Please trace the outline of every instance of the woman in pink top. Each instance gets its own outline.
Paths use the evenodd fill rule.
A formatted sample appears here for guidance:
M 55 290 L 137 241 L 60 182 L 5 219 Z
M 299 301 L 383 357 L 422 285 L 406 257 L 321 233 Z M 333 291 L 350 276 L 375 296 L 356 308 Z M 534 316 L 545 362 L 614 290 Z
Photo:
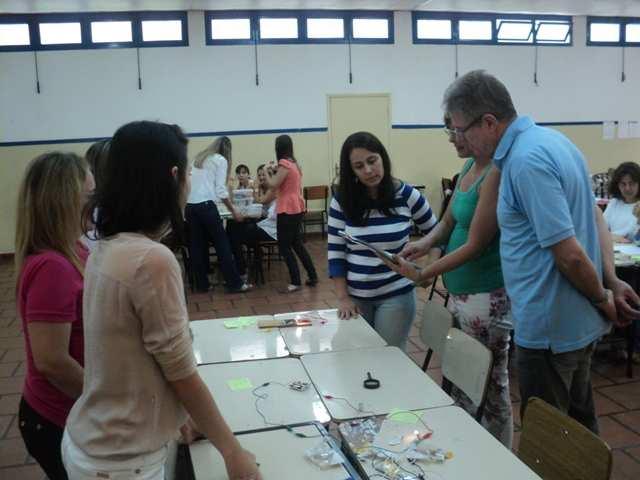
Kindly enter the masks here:
M 300 272 L 293 251 L 299 257 L 308 275 L 307 286 L 315 286 L 319 280 L 313 263 L 302 241 L 301 225 L 305 209 L 304 201 L 301 194 L 301 181 L 302 173 L 299 165 L 294 157 L 292 139 L 287 135 L 282 135 L 276 138 L 275 146 L 278 168 L 267 180 L 269 187 L 277 189 L 277 235 L 279 252 L 284 257 L 290 276 L 291 281 L 286 290 L 289 294 L 301 288 Z
M 19 411 L 19 428 L 28 452 L 40 465 L 51 480 L 68 479 L 61 457 L 61 441 L 68 414 L 74 402 L 83 390 L 83 320 L 82 315 L 83 273 L 89 251 L 78 241 L 81 236 L 81 218 L 85 200 L 94 187 L 93 178 L 86 162 L 75 154 L 57 152 L 42 155 L 33 160 L 28 167 L 20 188 L 16 230 L 15 269 L 17 273 L 17 302 L 23 326 L 27 363 L 27 370 Z

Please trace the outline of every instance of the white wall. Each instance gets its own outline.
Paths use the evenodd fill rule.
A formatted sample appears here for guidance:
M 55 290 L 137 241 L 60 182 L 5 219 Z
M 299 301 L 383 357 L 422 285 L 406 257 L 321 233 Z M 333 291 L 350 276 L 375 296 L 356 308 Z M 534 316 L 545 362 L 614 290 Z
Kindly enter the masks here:
M 98 137 L 111 135 L 118 126 L 133 119 L 157 119 L 180 124 L 188 133 L 217 131 L 290 128 L 327 127 L 326 94 L 331 93 L 391 92 L 393 124 L 441 123 L 440 103 L 443 90 L 454 78 L 454 46 L 415 45 L 411 44 L 411 17 L 409 12 L 395 12 L 396 43 L 392 45 L 352 45 L 354 84 L 348 85 L 347 45 L 259 45 L 260 87 L 255 87 L 253 46 L 205 46 L 203 12 L 189 12 L 190 47 L 141 49 L 143 90 L 137 88 L 136 50 L 130 49 L 39 52 L 38 56 L 42 94 L 35 94 L 33 53 L 0 53 L 0 142 Z M 636 119 L 640 118 L 640 48 L 627 48 L 627 82 L 620 83 L 621 48 L 585 47 L 585 17 L 575 17 L 573 47 L 539 47 L 539 87 L 533 84 L 534 48 L 521 46 L 458 46 L 460 73 L 476 68 L 485 68 L 503 80 L 511 92 L 519 112 L 531 114 L 536 120 L 561 122 Z

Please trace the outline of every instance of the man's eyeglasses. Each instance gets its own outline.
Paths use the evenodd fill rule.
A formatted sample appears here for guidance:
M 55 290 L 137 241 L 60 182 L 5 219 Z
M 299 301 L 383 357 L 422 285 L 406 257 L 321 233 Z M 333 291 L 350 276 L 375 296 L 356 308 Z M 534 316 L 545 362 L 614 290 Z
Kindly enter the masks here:
M 450 128 L 447 126 L 444 127 L 445 134 L 451 138 L 457 137 L 464 138 L 464 134 L 471 128 L 480 122 L 486 113 L 483 113 L 470 122 L 466 127 L 462 128 Z

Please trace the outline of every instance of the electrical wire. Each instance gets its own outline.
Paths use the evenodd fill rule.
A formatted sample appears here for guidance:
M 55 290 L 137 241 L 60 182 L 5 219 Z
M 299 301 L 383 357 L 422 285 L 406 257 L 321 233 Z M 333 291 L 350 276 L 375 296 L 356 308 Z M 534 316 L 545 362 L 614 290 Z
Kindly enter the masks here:
M 396 415 L 400 414 L 404 414 L 406 413 L 412 415 L 418 419 L 427 430 L 428 430 L 429 434 L 433 434 L 434 433 L 432 429 L 425 423 L 421 416 L 412 411 L 408 410 L 397 410 L 387 415 L 387 419 L 391 418 Z
M 376 412 L 372 411 L 363 410 L 359 408 L 354 406 L 347 398 L 343 397 L 336 396 L 328 394 L 325 394 L 321 396 L 328 400 L 340 400 L 345 402 L 351 408 L 356 411 L 360 413 L 366 413 L 370 414 L 375 415 Z
M 269 394 L 265 392 L 263 393 L 258 393 L 258 390 L 273 385 L 277 385 L 289 390 L 291 386 L 275 381 L 270 381 L 262 384 L 252 390 L 252 394 L 255 398 L 254 404 L 256 412 L 259 414 L 265 424 L 271 426 L 283 427 L 290 433 L 299 438 L 322 438 L 323 434 L 313 435 L 309 435 L 299 432 L 295 432 L 290 426 L 280 423 L 275 423 L 268 421 L 265 415 L 261 410 L 259 406 L 259 400 L 266 400 L 269 398 Z

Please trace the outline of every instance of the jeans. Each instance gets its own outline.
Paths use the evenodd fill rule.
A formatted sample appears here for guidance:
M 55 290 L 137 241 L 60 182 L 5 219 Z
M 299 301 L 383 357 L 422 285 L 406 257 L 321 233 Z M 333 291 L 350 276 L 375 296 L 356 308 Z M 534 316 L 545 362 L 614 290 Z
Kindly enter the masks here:
M 114 480 L 164 480 L 165 474 L 165 464 L 167 456 L 167 446 L 163 447 L 158 451 L 121 461 L 92 457 L 83 452 L 72 440 L 65 430 L 62 442 L 62 456 L 71 480 L 95 480 L 99 479 Z
M 465 295 L 452 295 L 449 304 L 449 309 L 461 330 L 478 340 L 491 350 L 493 357 L 493 366 L 490 379 L 488 384 L 482 424 L 487 430 L 507 448 L 511 450 L 513 435 L 513 418 L 510 395 L 508 368 L 508 357 L 510 337 L 510 331 L 512 327 L 510 302 L 505 290 L 501 288 L 491 292 Z M 461 391 L 454 387 L 452 395 L 460 406 L 472 415 L 476 414 L 477 406 Z
M 20 402 L 19 411 L 19 429 L 27 450 L 31 456 L 35 459 L 44 471 L 50 480 L 67 480 L 68 476 L 63 464 L 60 449 L 63 433 L 63 429 L 47 420 L 38 413 L 22 398 Z
M 554 353 L 550 350 L 532 349 L 517 346 L 517 361 L 521 400 L 521 414 L 523 419 L 528 399 L 533 396 L 538 397 L 567 414 L 597 434 L 598 427 L 594 404 L 591 380 L 591 359 L 595 346 L 595 342 L 585 347 L 574 351 L 559 353 Z
M 309 280 L 315 282 L 318 278 L 313 262 L 302 241 L 301 223 L 304 213 L 294 214 L 289 214 L 279 213 L 277 216 L 277 232 L 279 253 L 285 260 L 290 276 L 291 284 L 299 286 L 301 281 L 299 268 L 293 252 L 299 257 L 307 273 Z
M 232 251 L 217 208 L 214 202 L 208 201 L 197 204 L 187 204 L 185 214 L 189 231 L 189 252 L 191 256 L 196 288 L 199 292 L 208 290 L 210 285 L 208 277 L 209 265 L 209 242 L 213 242 L 224 281 L 228 289 L 233 290 L 239 289 L 243 283 L 234 263 Z
M 352 297 L 352 299 L 359 309 L 363 317 L 386 342 L 391 346 L 395 346 L 405 350 L 410 329 L 416 313 L 416 300 L 415 291 L 413 288 L 411 291 L 398 295 L 378 300 L 370 300 Z
M 255 248 L 259 242 L 274 241 L 271 237 L 253 221 L 236 222 L 227 221 L 227 232 L 237 269 L 240 275 L 245 275 L 247 271 L 246 261 L 242 251 L 242 245 Z

